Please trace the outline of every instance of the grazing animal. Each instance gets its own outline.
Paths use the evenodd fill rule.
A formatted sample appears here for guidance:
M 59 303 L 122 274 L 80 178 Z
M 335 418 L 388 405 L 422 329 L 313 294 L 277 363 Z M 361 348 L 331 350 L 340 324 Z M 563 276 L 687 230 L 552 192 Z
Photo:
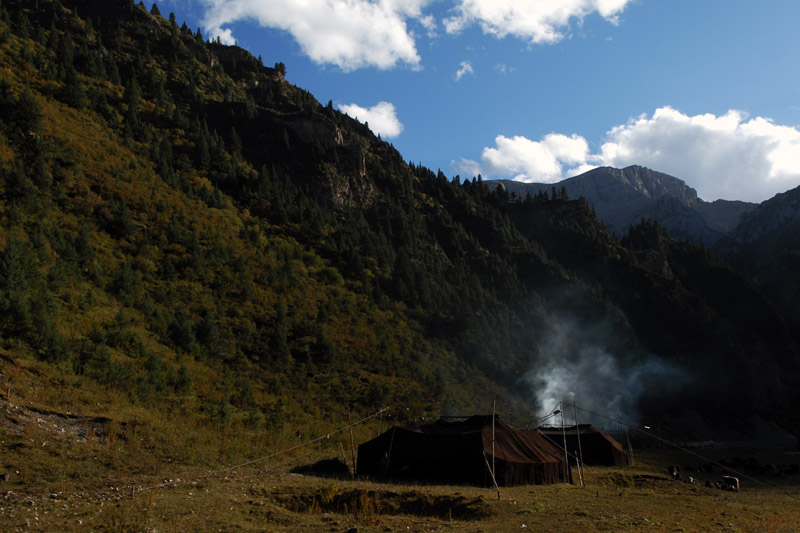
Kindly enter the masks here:
M 739 479 L 735 477 L 731 476 L 723 476 L 722 479 L 723 485 L 723 489 L 725 490 L 737 492 L 740 490 L 740 486 Z

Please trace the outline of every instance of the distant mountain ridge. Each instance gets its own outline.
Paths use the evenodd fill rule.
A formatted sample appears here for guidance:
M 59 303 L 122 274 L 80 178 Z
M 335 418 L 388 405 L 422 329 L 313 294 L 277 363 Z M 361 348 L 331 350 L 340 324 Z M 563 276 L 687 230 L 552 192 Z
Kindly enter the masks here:
M 605 222 L 611 232 L 621 235 L 631 226 L 645 219 L 655 220 L 665 227 L 674 238 L 691 240 L 711 245 L 736 226 L 741 216 L 753 210 L 757 204 L 738 201 L 717 200 L 713 202 L 706 202 L 698 198 L 697 191 L 678 178 L 640 166 L 630 166 L 623 169 L 600 167 L 554 184 L 534 183 L 525 183 L 509 180 L 493 180 L 485 182 L 491 187 L 501 185 L 510 193 L 523 197 L 528 193 L 535 195 L 548 190 L 565 188 L 570 197 L 584 197 L 594 208 L 599 218 Z
M 716 244 L 715 251 L 731 263 L 754 279 L 771 298 L 775 305 L 782 311 L 792 330 L 797 331 L 800 327 L 800 312 L 796 303 L 800 297 L 800 283 L 797 278 L 797 272 L 800 272 L 800 186 L 761 203 L 757 208 L 746 214 L 734 229 Z

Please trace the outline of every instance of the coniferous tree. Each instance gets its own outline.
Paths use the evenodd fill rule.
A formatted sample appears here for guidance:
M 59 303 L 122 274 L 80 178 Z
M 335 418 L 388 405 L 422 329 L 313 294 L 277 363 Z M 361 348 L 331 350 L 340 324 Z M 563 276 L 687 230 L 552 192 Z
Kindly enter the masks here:
M 282 360 L 289 356 L 290 351 L 287 338 L 288 332 L 288 322 L 285 304 L 281 301 L 277 307 L 277 313 L 274 323 L 271 348 L 272 352 L 272 358 L 277 361 Z
M 35 191 L 32 183 L 20 162 L 17 162 L 11 169 L 5 170 L 5 174 L 4 178 L 6 195 L 11 199 L 24 201 L 31 197 Z
M 43 115 L 37 101 L 29 87 L 26 88 L 17 100 L 15 108 L 11 114 L 13 123 L 16 127 L 18 135 L 27 137 L 31 134 L 36 134 L 41 130 Z
M 62 100 L 69 106 L 80 109 L 86 105 L 86 93 L 80 76 L 74 67 L 70 67 L 66 73 L 62 90 Z

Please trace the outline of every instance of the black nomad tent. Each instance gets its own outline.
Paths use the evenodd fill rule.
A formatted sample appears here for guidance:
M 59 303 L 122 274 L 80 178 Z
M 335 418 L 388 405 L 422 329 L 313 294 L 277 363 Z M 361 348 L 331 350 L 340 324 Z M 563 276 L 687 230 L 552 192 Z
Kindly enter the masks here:
M 504 486 L 530 484 L 552 484 L 564 481 L 568 474 L 564 464 L 563 453 L 535 431 L 516 429 L 495 418 L 493 427 L 492 416 L 473 416 L 463 421 L 455 422 L 441 421 L 415 429 L 394 427 L 374 439 L 360 445 L 358 449 L 357 471 L 359 475 L 385 479 L 424 481 L 438 483 L 492 486 L 492 454 L 494 450 L 494 468 L 497 485 Z
M 565 426 L 562 432 L 562 427 L 541 427 L 537 430 L 552 443 L 563 449 L 564 436 L 566 436 L 567 449 L 570 454 L 577 454 L 579 449 L 578 440 L 580 434 L 580 447 L 584 464 L 590 466 L 625 466 L 629 464 L 627 452 L 621 444 L 606 433 L 602 432 L 589 424 L 581 424 L 577 426 Z

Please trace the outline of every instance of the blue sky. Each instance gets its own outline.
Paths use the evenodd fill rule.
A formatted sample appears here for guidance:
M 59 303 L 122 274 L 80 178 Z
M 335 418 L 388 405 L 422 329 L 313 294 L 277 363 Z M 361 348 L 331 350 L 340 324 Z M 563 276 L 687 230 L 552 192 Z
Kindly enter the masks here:
M 700 198 L 761 201 L 800 185 L 800 31 L 800 2 L 794 0 L 522 0 L 164 0 L 157 3 L 164 16 L 173 11 L 179 21 L 262 56 L 264 64 L 286 63 L 288 80 L 365 122 L 398 148 L 407 160 L 462 177 L 511 178 L 526 181 L 555 182 L 596 166 L 640 164 L 679 177 L 698 190 Z

